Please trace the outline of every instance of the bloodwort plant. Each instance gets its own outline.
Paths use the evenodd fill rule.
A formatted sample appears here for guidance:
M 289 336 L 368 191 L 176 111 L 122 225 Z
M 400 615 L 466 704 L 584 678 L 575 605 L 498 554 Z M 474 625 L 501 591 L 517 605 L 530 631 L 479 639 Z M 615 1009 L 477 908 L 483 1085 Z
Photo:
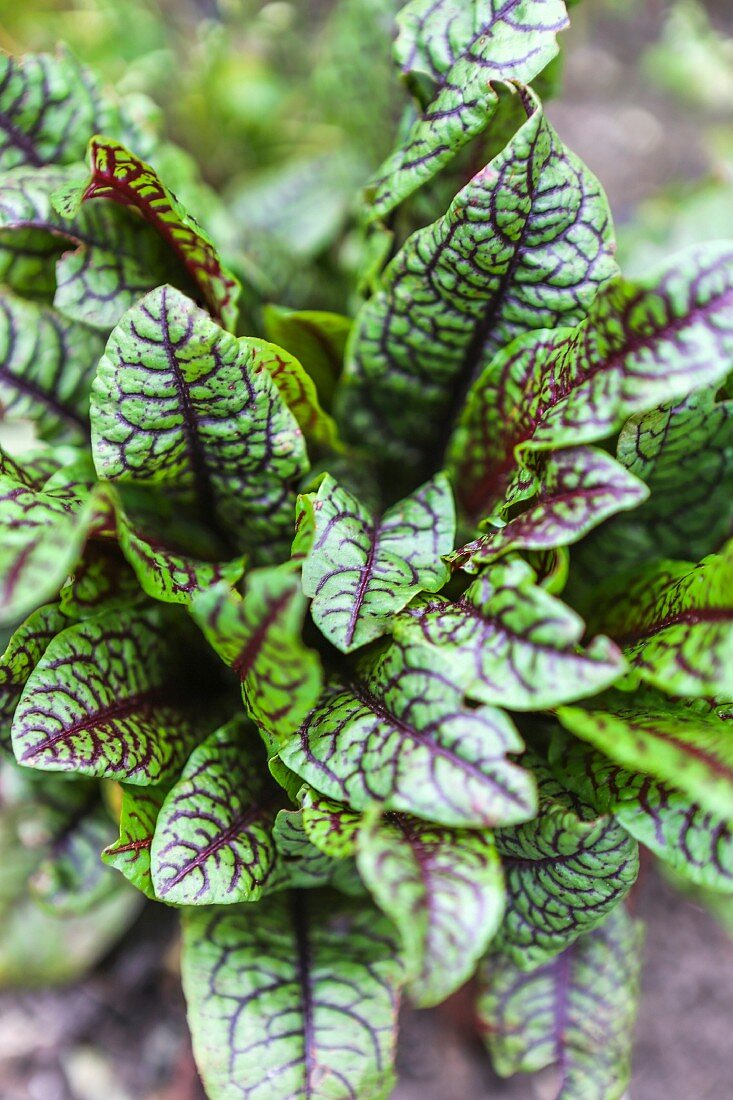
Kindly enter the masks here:
M 67 53 L 2 60 L 0 83 L 0 397 L 6 419 L 32 420 L 37 446 L 17 457 L 3 454 L 0 610 L 11 635 L 0 665 L 3 825 L 19 855 L 17 873 L 47 910 L 121 929 L 130 888 L 182 910 L 183 978 L 197 1062 L 211 1100 L 372 1099 L 390 1094 L 399 998 L 435 1006 L 474 976 L 477 1012 L 494 1065 L 502 1075 L 556 1066 L 558 1098 L 615 1100 L 627 1086 L 642 933 L 623 905 L 638 873 L 640 843 L 694 887 L 733 892 L 733 509 L 733 396 L 733 244 L 708 244 L 677 256 L 646 282 L 628 282 L 616 270 L 612 222 L 601 185 L 553 131 L 532 82 L 553 58 L 568 15 L 561 0 L 411 0 L 399 14 L 395 54 L 411 96 L 395 149 L 356 202 L 349 235 L 352 316 L 265 305 L 254 266 L 234 257 L 235 273 L 174 192 L 195 191 L 190 170 L 136 104 L 112 101 Z M 36 824 L 30 854 L 10 825 L 19 813 Z

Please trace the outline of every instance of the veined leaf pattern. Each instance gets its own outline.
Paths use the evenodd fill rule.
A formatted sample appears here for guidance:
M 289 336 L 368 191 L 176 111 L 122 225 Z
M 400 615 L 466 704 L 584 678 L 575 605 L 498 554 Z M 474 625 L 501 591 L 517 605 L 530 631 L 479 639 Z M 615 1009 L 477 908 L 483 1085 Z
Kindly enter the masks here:
M 392 1069 L 402 971 L 391 925 L 363 900 L 347 901 L 325 892 L 299 891 L 275 895 L 250 908 L 190 909 L 185 912 L 182 972 L 195 1055 L 207 1092 L 219 1100 L 387 1100 L 394 1080 Z
M 104 104 L 95 80 L 67 51 L 56 54 L 30 54 L 20 60 L 4 54 L 0 56 L 0 170 L 4 171 L 19 165 L 38 167 L 45 164 L 71 164 L 83 159 L 87 139 L 99 127 L 107 128 L 114 119 Z
M 13 633 L 4 652 L 0 658 L 0 727 L 3 742 L 9 747 L 10 727 L 15 708 L 28 678 L 50 642 L 68 623 L 58 604 L 53 602 L 38 609 Z
M 277 813 L 273 833 L 279 857 L 277 887 L 296 889 L 312 888 L 331 884 L 337 889 L 351 896 L 365 895 L 365 889 L 357 872 L 353 859 L 333 858 L 313 844 L 304 826 L 303 811 L 282 809 Z
M 182 905 L 209 905 L 258 900 L 276 868 L 276 850 L 272 833 L 276 810 L 274 799 L 277 790 L 263 767 L 264 755 L 260 746 L 249 739 L 246 720 L 241 716 L 217 730 L 193 752 L 180 777 L 167 796 L 159 813 L 151 850 L 152 881 L 157 896 L 165 901 Z
M 630 419 L 620 433 L 617 451 L 619 461 L 650 487 L 651 497 L 633 518 L 647 530 L 654 553 L 670 557 L 702 557 L 718 547 L 733 531 L 730 502 L 733 497 L 733 400 L 715 400 L 718 386 L 695 391 L 676 404 L 668 404 Z
M 230 330 L 235 329 L 238 312 L 237 301 L 241 287 L 236 278 L 224 266 L 211 239 L 160 179 L 155 170 L 115 140 L 97 135 L 89 143 L 90 178 L 87 182 L 58 195 L 56 201 L 58 211 L 68 217 L 74 217 L 82 203 L 97 198 L 105 198 L 124 206 L 132 206 L 159 234 L 181 261 L 198 287 L 214 318 Z
M 459 5 L 452 0 L 411 0 L 399 15 L 400 30 L 395 52 L 404 74 L 423 73 L 431 78 L 435 87 L 431 99 L 411 128 L 404 142 L 380 169 L 374 181 L 374 217 L 383 217 L 416 189 L 437 173 L 464 145 L 488 127 L 499 100 L 492 82 L 531 81 L 557 53 L 556 35 L 568 25 L 564 0 L 470 0 Z
M 152 785 L 144 787 L 122 784 L 121 788 L 120 837 L 105 848 L 100 855 L 104 863 L 116 869 L 148 898 L 155 900 L 157 896 L 152 881 L 150 852 L 158 816 L 169 787 Z
M 302 567 L 304 593 L 312 598 L 311 615 L 323 634 L 343 652 L 348 652 L 388 632 L 392 617 L 420 590 L 437 591 L 449 577 L 449 569 L 440 559 L 454 546 L 455 512 L 450 486 L 444 474 L 440 474 L 388 510 L 377 520 L 351 493 L 339 486 L 329 474 L 324 477 L 317 495 L 309 500 L 313 521 L 312 542 Z
M 457 830 L 439 827 L 402 815 L 393 815 L 360 829 L 357 842 L 357 868 L 378 905 L 393 920 L 400 933 L 408 981 L 407 991 L 413 1003 L 424 1008 L 442 1001 L 469 979 L 500 923 L 504 904 L 503 878 L 500 863 L 491 834 L 480 830 Z
M 733 740 L 731 736 L 731 711 L 725 707 L 713 708 L 701 701 L 695 706 L 683 706 L 661 697 L 638 700 L 619 693 L 604 698 L 598 709 L 565 706 L 557 708 L 557 716 L 564 727 L 625 768 L 657 779 L 684 793 L 702 808 L 733 824 Z
M 166 486 L 181 499 L 197 506 L 203 520 L 214 524 L 235 553 L 251 547 L 257 555 L 274 555 L 287 544 L 295 502 L 294 483 L 308 468 L 302 433 L 266 372 L 257 373 L 258 357 L 246 341 L 240 341 L 213 323 L 206 313 L 178 291 L 166 285 L 151 292 L 126 314 L 111 335 L 92 388 L 92 426 L 95 463 L 101 478 Z
M 350 682 L 332 681 L 298 733 L 279 751 L 282 761 L 317 790 L 358 810 L 380 802 L 385 810 L 401 811 L 445 825 L 475 827 L 517 822 L 531 817 L 536 806 L 532 778 L 507 758 L 507 753 L 521 753 L 523 744 L 509 717 L 493 707 L 471 708 L 463 703 L 463 694 L 450 675 L 431 668 L 420 649 L 394 646 L 364 670 L 360 678 Z
M 296 357 L 314 383 L 320 402 L 330 410 L 337 382 L 342 372 L 347 339 L 353 323 L 351 318 L 338 314 L 314 310 L 293 311 L 269 305 L 263 308 L 263 319 L 268 339 L 285 348 Z
M 283 400 L 293 414 L 307 440 L 318 446 L 341 450 L 336 423 L 321 405 L 315 383 L 298 360 L 286 350 L 266 341 L 250 339 L 247 342 L 257 357 L 258 363 L 257 371 L 266 370 L 274 382 Z
M 498 939 L 502 952 L 520 969 L 530 969 L 555 955 L 581 934 L 597 926 L 626 895 L 637 878 L 639 866 L 638 844 L 611 815 L 602 815 L 566 791 L 538 761 L 539 811 L 536 819 L 510 829 L 497 829 L 495 840 L 505 870 L 507 901 L 505 917 Z
M 583 650 L 580 645 L 586 626 L 576 613 L 537 584 L 535 571 L 522 559 L 514 558 L 496 563 L 478 577 L 458 600 L 451 601 L 438 597 L 419 596 L 395 623 L 395 638 L 410 645 L 427 646 L 434 652 L 438 667 L 447 669 L 456 683 L 471 697 L 483 703 L 506 706 L 516 710 L 539 709 L 591 694 L 613 683 L 625 668 L 620 652 L 606 637 L 597 637 Z
M 630 1078 L 632 1034 L 638 996 L 643 936 L 641 924 L 631 919 L 621 905 L 595 930 L 583 936 L 554 959 L 531 971 L 521 970 L 508 958 L 496 954 L 487 960 L 479 1004 L 480 1017 L 486 1029 L 487 1043 L 496 1070 L 504 1076 L 556 1066 L 560 1073 L 557 1096 L 567 1100 L 621 1100 Z
M 643 679 L 664 691 L 679 695 L 709 696 L 733 694 L 733 540 L 725 545 L 720 553 L 710 555 L 697 564 L 681 561 L 655 562 L 635 571 L 633 577 L 625 574 L 613 580 L 596 594 L 593 622 L 618 641 L 630 663 Z
M 0 502 L 4 517 L 3 541 L 0 547 L 0 624 L 13 624 L 44 602 L 55 597 L 79 558 L 89 529 L 95 517 L 97 505 L 93 496 L 83 501 L 60 489 L 56 491 L 36 491 L 7 476 L 0 476 Z
M 551 748 L 551 762 L 566 784 L 582 798 L 595 806 L 600 812 L 612 814 L 627 832 L 690 882 L 712 889 L 733 891 L 733 823 L 703 809 L 671 783 L 663 783 L 647 775 L 626 769 L 589 747 L 566 737 L 554 736 Z
M 213 648 L 239 676 L 248 712 L 259 728 L 270 750 L 275 752 L 283 740 L 295 733 L 318 699 L 322 688 L 323 676 L 318 654 L 303 643 L 302 632 L 307 603 L 303 595 L 297 570 L 289 563 L 282 566 L 250 571 L 247 578 L 245 598 L 241 599 L 225 585 L 216 585 L 197 597 L 192 606 L 192 613 Z
M 136 610 L 125 612 L 115 609 L 104 615 L 70 626 L 51 641 L 29 678 L 15 712 L 12 729 L 13 748 L 19 763 L 42 770 L 63 771 L 145 785 L 162 782 L 177 772 L 192 749 L 196 734 L 189 720 L 168 699 L 176 698 L 172 657 L 175 651 L 166 626 L 155 612 Z
M 529 476 L 532 496 L 526 508 L 500 526 L 488 520 L 482 525 L 486 532 L 451 555 L 451 561 L 469 573 L 475 573 L 484 565 L 513 550 L 544 550 L 573 544 L 609 517 L 624 510 L 637 508 L 649 495 L 644 483 L 629 473 L 602 450 L 589 447 L 564 448 L 541 457 L 537 473 Z M 501 511 L 506 514 L 515 502 L 510 488 Z M 522 484 L 522 499 L 528 488 Z
M 377 438 L 387 458 L 414 463 L 445 440 L 447 421 L 457 412 L 466 389 L 499 350 L 519 334 L 557 324 L 574 325 L 583 318 L 600 286 L 616 273 L 609 208 L 599 184 L 581 162 L 562 145 L 534 99 L 526 100 L 530 117 L 502 153 L 460 190 L 444 217 L 413 234 L 387 268 L 377 292 L 359 312 L 350 340 L 338 411 L 347 437 L 370 447 Z
M 87 327 L 65 318 L 54 309 L 39 303 L 25 300 L 4 289 L 0 289 L 0 407 L 4 418 L 32 419 L 40 437 L 51 438 L 63 437 L 73 443 L 84 443 L 88 438 L 89 393 L 94 370 L 104 346 L 100 335 Z
M 46 257 L 42 270 L 47 274 L 49 266 L 53 275 L 47 292 L 58 312 L 69 318 L 107 331 L 115 325 L 124 311 L 151 288 L 183 274 L 161 238 L 133 212 L 107 204 L 85 206 L 71 219 L 58 213 L 51 200 L 55 192 L 74 183 L 78 176 L 76 169 L 48 166 L 41 168 L 21 167 L 5 173 L 0 177 L 0 272 L 6 266 L 16 280 L 22 275 L 20 286 L 29 298 L 38 296 L 31 283 L 32 260 L 36 253 Z M 17 268 L 22 255 L 26 256 L 25 273 Z M 33 250 L 28 254 L 28 234 L 32 234 Z
M 486 514 L 499 501 L 514 470 L 530 453 L 591 442 L 607 437 L 632 414 L 643 412 L 725 378 L 733 353 L 733 249 L 728 243 L 703 245 L 677 255 L 655 278 L 636 283 L 619 279 L 599 291 L 587 318 L 574 329 L 539 332 L 522 337 L 500 352 L 473 385 L 448 449 L 449 464 L 468 512 Z

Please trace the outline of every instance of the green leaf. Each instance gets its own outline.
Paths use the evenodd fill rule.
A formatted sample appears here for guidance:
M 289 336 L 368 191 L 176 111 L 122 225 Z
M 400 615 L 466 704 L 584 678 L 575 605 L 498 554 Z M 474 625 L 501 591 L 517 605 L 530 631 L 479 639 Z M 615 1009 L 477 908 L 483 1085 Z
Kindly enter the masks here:
M 556 1095 L 564 1100 L 621 1100 L 630 1078 L 632 1034 L 638 996 L 643 934 L 641 924 L 630 919 L 623 907 L 618 907 L 599 928 L 584 936 L 551 961 L 531 971 L 520 970 L 506 957 L 494 956 L 487 961 L 479 1007 L 480 1018 L 486 1030 L 488 1047 L 496 1070 L 504 1077 L 519 1072 L 535 1072 L 554 1065 L 559 1072 Z
M 731 736 L 731 715 L 725 707 L 712 708 L 704 702 L 690 706 L 676 705 L 663 697 L 630 697 L 620 694 L 604 697 L 602 708 L 591 710 L 567 706 L 558 708 L 557 717 L 565 728 L 625 768 L 651 776 L 681 791 L 707 811 L 733 823 L 733 740 Z
M 388 158 L 373 180 L 373 218 L 384 217 L 416 189 L 436 174 L 462 147 L 488 127 L 499 101 L 494 82 L 527 82 L 537 75 L 557 53 L 556 35 L 569 24 L 563 0 L 492 0 L 488 5 L 476 0 L 457 5 L 451 0 L 411 0 L 399 15 L 400 32 L 394 52 L 405 76 L 427 75 L 432 85 L 428 104 L 413 124 L 403 144 Z
M 330 409 L 337 383 L 342 371 L 347 339 L 353 323 L 351 318 L 338 314 L 312 310 L 293 311 L 277 306 L 269 305 L 263 309 L 263 319 L 268 339 L 286 349 L 295 356 L 314 383 L 320 401 L 326 409 Z
M 28 165 L 36 168 L 44 164 L 72 164 L 82 159 L 89 136 L 99 127 L 106 127 L 115 119 L 102 100 L 97 84 L 86 70 L 66 50 L 55 54 L 30 54 L 18 59 L 4 54 L 0 55 L 0 172 L 22 165 Z
M 310 498 L 314 521 L 312 545 L 303 564 L 303 591 L 313 599 L 311 614 L 322 633 L 342 652 L 350 651 L 388 632 L 393 616 L 420 590 L 437 591 L 449 577 L 448 567 L 439 559 L 453 547 L 455 514 L 450 484 L 441 473 L 411 495 L 388 509 L 380 519 L 376 519 L 353 495 L 339 486 L 329 474 L 324 477 L 317 495 Z
M 13 624 L 44 602 L 56 596 L 81 554 L 89 529 L 97 514 L 97 502 L 93 496 L 85 502 L 70 495 L 67 490 L 36 491 L 8 476 L 0 476 L 0 504 L 4 518 L 3 537 L 0 547 L 0 624 Z
M 586 626 L 577 614 L 538 585 L 534 570 L 520 558 L 511 558 L 495 564 L 477 578 L 456 602 L 437 597 L 418 597 L 395 623 L 395 638 L 410 645 L 427 646 L 433 652 L 436 667 L 444 670 L 469 696 L 483 703 L 507 706 L 515 710 L 540 709 L 597 692 L 615 681 L 625 667 L 619 651 L 606 637 L 595 637 L 584 651 L 580 645 Z
M 342 860 L 355 854 L 358 836 L 362 821 L 362 815 L 349 810 L 344 804 L 324 798 L 311 788 L 303 787 L 299 796 L 302 806 L 302 820 L 304 829 L 311 842 L 321 851 L 334 859 Z
M 4 173 L 0 178 L 0 272 L 5 268 L 27 297 L 39 297 L 39 292 L 31 283 L 34 270 L 49 282 L 43 290 L 58 312 L 71 319 L 106 330 L 112 328 L 126 309 L 131 307 L 140 296 L 157 285 L 181 277 L 183 272 L 161 238 L 132 211 L 106 204 L 82 207 L 71 220 L 55 211 L 51 198 L 60 188 L 71 186 L 78 180 L 78 170 L 46 165 L 42 168 L 23 167 Z
M 195 741 L 195 731 L 188 718 L 169 701 L 184 693 L 173 678 L 176 641 L 170 638 L 170 626 L 154 611 L 114 609 L 106 614 L 68 627 L 51 641 L 29 677 L 16 710 L 12 728 L 13 749 L 20 764 L 46 771 L 72 771 L 82 775 L 116 779 L 143 785 L 163 782 L 178 771 Z
M 471 977 L 477 963 L 500 924 L 503 908 L 503 880 L 501 866 L 491 835 L 485 832 L 443 828 L 396 814 L 361 828 L 357 843 L 357 867 L 362 878 L 382 910 L 393 920 L 400 933 L 411 1001 L 420 1008 L 440 1003 Z
M 656 277 L 636 283 L 620 279 L 600 290 L 586 319 L 573 330 L 544 331 L 522 337 L 498 354 L 472 387 L 448 448 L 449 465 L 465 508 L 472 514 L 487 513 L 502 497 L 516 466 L 526 463 L 532 453 L 591 442 L 607 437 L 629 417 L 722 380 L 728 372 L 733 350 L 733 249 L 726 243 L 703 245 L 675 256 Z
M 99 135 L 90 140 L 88 154 L 92 173 L 86 182 L 58 192 L 55 199 L 58 212 L 71 219 L 76 215 L 82 203 L 95 198 L 104 198 L 125 206 L 132 206 L 152 226 L 182 263 L 199 290 L 213 317 L 230 330 L 235 329 L 238 312 L 237 303 L 241 285 L 222 263 L 213 242 L 175 196 L 161 181 L 154 169 L 125 148 L 120 142 Z
M 66 617 L 77 619 L 85 619 L 110 610 L 115 607 L 128 608 L 141 602 L 143 598 L 135 577 L 114 544 L 101 540 L 88 542 L 81 560 L 76 566 L 69 583 L 62 588 L 59 599 L 59 606 Z
M 279 858 L 279 873 L 278 884 L 296 889 L 309 888 L 331 884 L 337 889 L 352 896 L 364 894 L 364 889 L 352 859 L 333 858 L 313 844 L 304 825 L 302 810 L 283 810 L 278 812 L 273 831 Z
M 729 502 L 733 496 L 733 400 L 716 400 L 717 385 L 693 393 L 680 402 L 668 404 L 631 418 L 620 432 L 617 453 L 619 461 L 649 486 L 652 495 L 633 518 L 647 529 L 654 553 L 669 557 L 699 559 L 720 546 L 731 530 Z
M 256 570 L 248 573 L 245 597 L 241 599 L 224 585 L 217 585 L 197 596 L 192 605 L 192 613 L 213 648 L 240 677 L 246 709 L 259 728 L 270 750 L 275 752 L 280 743 L 295 732 L 317 701 L 322 688 L 323 676 L 318 655 L 303 643 L 302 632 L 307 602 L 302 592 L 298 572 L 290 563 L 282 566 Z
M 600 185 L 580 161 L 563 146 L 534 98 L 526 101 L 529 118 L 506 148 L 459 192 L 442 218 L 413 234 L 384 272 L 378 292 L 360 309 L 350 341 L 338 413 L 346 437 L 372 448 L 376 439 L 388 459 L 413 465 L 441 446 L 468 387 L 498 351 L 520 333 L 581 321 L 602 284 L 616 273 L 610 213 Z
M 122 784 L 121 789 L 122 794 L 119 838 L 105 848 L 100 855 L 104 863 L 118 870 L 127 880 L 147 897 L 153 900 L 157 898 L 152 881 L 150 852 L 157 819 L 168 790 L 166 785 L 141 787 Z
M 296 736 L 279 751 L 283 762 L 320 792 L 359 810 L 380 802 L 385 810 L 402 811 L 447 826 L 477 827 L 522 821 L 532 816 L 536 805 L 532 777 L 507 759 L 507 753 L 520 753 L 524 744 L 506 714 L 490 707 L 472 708 L 463 703 L 463 692 L 446 673 L 434 669 L 424 659 L 424 650 L 395 646 L 363 668 L 361 678 L 346 682 L 334 678 Z
M 68 625 L 68 620 L 61 611 L 58 604 L 54 603 L 39 608 L 13 633 L 4 652 L 0 658 L 0 726 L 3 746 L 9 747 L 10 725 L 24 686 L 36 665 L 55 635 Z
M 277 790 L 269 780 L 260 746 L 250 740 L 247 722 L 242 715 L 214 732 L 193 752 L 178 781 L 167 796 L 158 816 L 151 852 L 152 880 L 156 894 L 162 900 L 179 905 L 205 905 L 256 901 L 266 889 L 276 867 L 276 852 L 272 832 L 276 810 L 274 802 Z
M 251 547 L 258 557 L 272 558 L 283 552 L 292 528 L 296 481 L 308 468 L 302 433 L 263 366 L 255 343 L 237 339 L 214 324 L 205 312 L 174 288 L 165 286 L 152 291 L 124 316 L 111 335 L 93 386 L 91 415 L 95 463 L 101 479 L 166 487 L 183 503 L 197 506 L 202 520 L 214 525 L 234 553 Z
M 327 1098 L 355 1097 L 386 1100 L 395 1079 L 392 1071 L 401 970 L 391 926 L 363 901 L 348 902 L 328 893 L 298 891 L 269 897 L 252 908 L 194 909 L 185 912 L 182 972 L 195 1056 L 208 1095 L 214 1100 L 240 1100 L 244 1092 L 254 1100 L 291 1100 L 296 1097 Z
M 468 572 L 476 573 L 482 565 L 493 561 L 510 551 L 519 549 L 544 550 L 574 544 L 591 530 L 619 511 L 636 508 L 649 496 L 644 484 L 599 448 L 575 447 L 540 455 L 536 474 L 526 474 L 527 486 L 521 476 L 517 479 L 516 500 L 510 489 L 499 515 L 481 524 L 487 532 L 450 555 L 450 560 Z M 527 507 L 517 514 L 517 501 L 526 499 L 528 493 L 531 497 Z M 513 516 L 506 523 L 504 514 Z
M 636 880 L 639 868 L 638 845 L 611 815 L 600 815 L 590 806 L 571 795 L 538 761 L 539 809 L 537 818 L 514 828 L 497 830 L 495 838 L 505 871 L 507 903 L 503 925 L 497 941 L 503 953 L 522 969 L 530 969 L 555 955 L 581 934 L 597 926 L 628 892 Z
M 687 880 L 705 887 L 733 892 L 733 828 L 730 821 L 705 810 L 671 784 L 661 782 L 646 775 L 623 768 L 602 754 L 565 736 L 554 734 L 549 757 L 558 775 L 579 796 L 596 807 L 599 812 L 613 814 L 626 831 Z
M 642 678 L 663 691 L 678 695 L 708 696 L 733 694 L 733 544 L 733 540 L 724 546 L 720 554 L 711 554 L 698 564 L 681 561 L 655 562 L 635 571 L 635 575 L 622 574 L 596 592 L 593 624 L 606 631 L 618 641 L 630 663 Z
M 84 443 L 88 438 L 89 391 L 93 373 L 104 346 L 101 337 L 90 329 L 65 318 L 53 309 L 41 304 L 24 300 L 4 289 L 0 289 L 0 405 L 5 419 L 32 419 L 37 433 L 42 439 L 63 437 L 73 443 Z
M 272 343 L 251 339 L 247 341 L 260 360 L 258 371 L 265 369 L 275 384 L 283 400 L 293 414 L 307 440 L 318 446 L 339 450 L 343 449 L 334 420 L 321 406 L 315 384 L 298 360 L 286 350 Z

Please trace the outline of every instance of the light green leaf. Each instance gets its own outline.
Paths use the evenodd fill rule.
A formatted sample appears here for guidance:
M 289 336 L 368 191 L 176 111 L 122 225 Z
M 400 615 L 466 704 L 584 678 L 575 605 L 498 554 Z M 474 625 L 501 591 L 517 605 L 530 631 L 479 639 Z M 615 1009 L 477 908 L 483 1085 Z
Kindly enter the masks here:
M 555 1066 L 559 1073 L 556 1096 L 565 1100 L 621 1100 L 630 1079 L 632 1037 L 639 987 L 643 933 L 640 923 L 633 921 L 620 906 L 595 930 L 582 937 L 551 961 L 532 971 L 519 970 L 507 957 L 493 956 L 487 961 L 479 1005 L 480 1017 L 487 1033 L 487 1044 L 496 1070 L 503 1076 Z
M 198 595 L 192 604 L 192 613 L 213 648 L 239 676 L 247 710 L 259 728 L 270 751 L 275 753 L 281 743 L 295 732 L 317 701 L 322 687 L 323 677 L 318 654 L 303 643 L 302 632 L 307 603 L 303 595 L 297 569 L 287 562 L 284 566 L 255 570 L 248 574 L 245 598 L 241 598 L 221 584 Z
M 449 467 L 466 510 L 475 515 L 485 514 L 503 500 L 504 491 L 517 466 L 527 463 L 533 453 L 591 442 L 610 436 L 630 416 L 723 380 L 733 358 L 733 247 L 725 242 L 700 246 L 677 255 L 654 277 L 635 283 L 620 279 L 599 291 L 586 320 L 572 330 L 543 331 L 520 338 L 498 354 L 472 387 L 448 448 Z
M 261 363 L 257 350 L 246 340 L 238 340 L 214 324 L 207 314 L 181 293 L 166 285 L 150 293 L 126 314 L 112 333 L 93 385 L 91 411 L 95 462 L 100 478 L 165 487 L 183 503 L 197 506 L 202 520 L 214 526 L 234 554 L 250 548 L 257 556 L 271 559 L 284 552 L 292 528 L 296 481 L 308 468 L 302 433 Z
M 115 609 L 105 615 L 70 626 L 51 641 L 27 681 L 14 715 L 12 730 L 13 749 L 20 764 L 46 771 L 68 771 L 101 778 L 111 778 L 142 785 L 159 783 L 176 774 L 195 742 L 196 729 L 172 701 L 183 702 L 185 685 L 175 684 L 174 673 L 178 640 L 170 637 L 170 626 L 154 611 Z
M 318 791 L 359 811 L 379 802 L 384 810 L 410 813 L 433 822 L 458 827 L 478 827 L 522 821 L 532 816 L 537 805 L 531 776 L 506 758 L 508 753 L 521 753 L 524 744 L 506 714 L 490 707 L 472 708 L 463 703 L 463 692 L 448 675 L 425 662 L 425 650 L 392 646 L 380 657 L 365 664 L 358 679 L 333 680 L 299 731 L 280 751 L 282 761 Z
M 119 838 L 105 848 L 100 855 L 104 863 L 120 871 L 123 876 L 148 898 L 155 900 L 157 896 L 152 883 L 150 851 L 157 818 L 169 787 L 152 785 L 143 787 L 122 784 L 121 789 L 122 794 Z
M 195 1056 L 210 1100 L 240 1100 L 245 1089 L 250 1100 L 340 1100 L 344 1097 L 386 1100 L 394 1082 L 392 1066 L 402 971 L 391 925 L 361 899 L 351 902 L 326 892 L 300 891 L 273 896 L 251 907 L 185 911 L 182 973 Z
M 436 667 L 447 670 L 454 682 L 473 698 L 484 703 L 507 706 L 514 710 L 539 709 L 594 693 L 614 682 L 625 668 L 620 652 L 606 637 L 595 637 L 584 650 L 580 645 L 586 626 L 577 614 L 538 585 L 533 569 L 521 558 L 511 558 L 495 564 L 478 577 L 458 600 L 451 601 L 438 597 L 419 596 L 395 622 L 395 637 L 402 642 L 431 649 Z
M 359 311 L 351 337 L 337 411 L 344 437 L 372 449 L 376 440 L 388 459 L 418 467 L 444 445 L 450 426 L 470 386 L 499 350 L 520 334 L 557 325 L 574 325 L 583 319 L 600 286 L 616 273 L 610 212 L 599 183 L 578 159 L 563 146 L 534 97 L 526 100 L 528 119 L 505 149 L 458 193 L 443 217 L 413 234 L 387 267 L 377 291 Z
M 383 217 L 451 160 L 461 147 L 488 127 L 499 101 L 493 82 L 530 82 L 557 53 L 556 35 L 568 25 L 566 9 L 562 0 L 468 0 L 458 5 L 452 0 L 411 0 L 399 15 L 400 33 L 394 50 L 404 75 L 422 74 L 431 80 L 430 101 L 413 124 L 403 144 L 388 158 L 373 180 L 373 217 Z
M 285 348 L 297 358 L 314 383 L 320 401 L 326 409 L 330 409 L 335 389 L 342 370 L 347 339 L 353 323 L 351 318 L 338 314 L 319 311 L 293 311 L 277 306 L 269 305 L 263 309 L 263 318 L 268 339 Z
M 495 838 L 506 876 L 506 914 L 497 941 L 503 953 L 520 969 L 531 969 L 560 952 L 582 934 L 597 926 L 628 892 L 636 880 L 639 868 L 638 845 L 611 815 L 602 815 L 567 792 L 538 760 L 533 760 L 539 785 L 539 810 L 536 819 L 513 828 L 496 830 Z
M 180 905 L 211 905 L 255 901 L 262 895 L 276 868 L 276 851 L 272 833 L 276 810 L 275 799 L 277 792 L 266 771 L 261 746 L 251 740 L 251 729 L 242 715 L 217 730 L 195 749 L 159 812 L 151 849 L 151 867 L 154 890 L 161 900 Z
M 733 827 L 730 820 L 705 810 L 672 784 L 661 782 L 641 773 L 625 769 L 602 754 L 558 732 L 553 737 L 550 759 L 558 775 L 579 796 L 596 807 L 599 812 L 612 814 L 627 832 L 687 880 L 710 889 L 733 891 Z
M 684 793 L 702 808 L 733 824 L 733 744 L 730 708 L 712 708 L 706 703 L 688 706 L 655 696 L 632 697 L 610 694 L 593 710 L 566 706 L 558 708 L 557 717 L 565 728 L 623 767 L 655 778 Z
M 311 614 L 322 633 L 343 652 L 350 651 L 388 632 L 392 617 L 420 590 L 437 591 L 449 577 L 448 567 L 439 559 L 453 547 L 455 514 L 450 484 L 442 473 L 389 509 L 377 520 L 353 495 L 339 486 L 329 474 L 324 477 L 317 495 L 309 498 L 313 517 L 312 544 L 303 565 L 303 591 L 313 599 Z M 306 538 L 300 531 L 296 551 Z

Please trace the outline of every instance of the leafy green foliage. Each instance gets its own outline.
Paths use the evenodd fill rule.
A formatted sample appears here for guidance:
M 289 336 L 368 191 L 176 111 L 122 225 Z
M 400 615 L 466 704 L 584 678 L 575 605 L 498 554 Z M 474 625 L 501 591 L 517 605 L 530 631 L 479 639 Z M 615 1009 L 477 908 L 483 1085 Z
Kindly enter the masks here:
M 284 96 L 281 74 L 263 89 L 272 112 L 322 111 L 290 117 L 287 142 L 253 117 L 244 126 L 268 173 L 233 185 L 229 210 L 202 185 L 186 156 L 159 137 L 148 106 L 115 101 L 66 53 L 0 61 L 0 431 L 31 422 L 35 443 L 0 457 L 0 830 L 5 862 L 0 881 L 0 979 L 59 977 L 98 957 L 135 913 L 138 895 L 182 909 L 182 969 L 195 1054 L 210 1100 L 377 1100 L 391 1093 L 399 998 L 434 1006 L 476 975 L 490 1054 L 500 1074 L 555 1066 L 564 1100 L 618 1099 L 627 1085 L 641 934 L 622 906 L 637 877 L 640 844 L 724 911 L 733 895 L 733 557 L 732 467 L 733 244 L 694 247 L 663 264 L 658 275 L 631 282 L 617 273 L 613 227 L 602 187 L 549 124 L 533 81 L 552 58 L 568 15 L 562 0 L 492 0 L 488 3 L 341 0 L 323 26 L 314 78 L 305 77 L 300 16 L 294 29 L 305 108 Z M 413 101 L 394 135 L 399 90 L 388 61 L 390 21 L 397 15 L 396 66 Z M 83 939 L 77 954 L 53 922 L 62 916 Z M 214 72 L 205 99 L 213 120 L 222 108 Z M 383 159 L 361 203 L 354 196 Z M 295 150 L 284 165 L 276 143 Z

